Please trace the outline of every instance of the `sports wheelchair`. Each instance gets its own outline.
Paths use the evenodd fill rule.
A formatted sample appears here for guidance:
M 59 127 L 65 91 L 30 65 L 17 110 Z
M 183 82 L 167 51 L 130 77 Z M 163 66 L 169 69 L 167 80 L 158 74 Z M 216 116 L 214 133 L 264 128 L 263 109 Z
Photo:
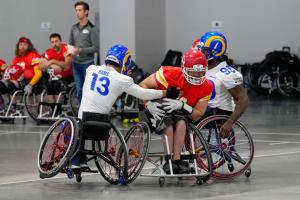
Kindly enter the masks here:
M 11 97 L 10 94 L 2 94 L 0 97 L 1 104 L 0 119 L 3 122 L 10 122 L 13 124 L 15 121 L 15 119 L 23 119 L 23 123 L 25 123 L 28 116 L 24 114 L 24 94 L 23 90 L 18 90 L 14 92 L 14 93 Z
M 57 98 L 53 109 L 51 108 L 51 104 L 47 103 L 47 93 L 46 89 L 44 85 L 39 85 L 33 88 L 32 94 L 26 95 L 25 98 L 25 106 L 28 113 L 31 118 L 38 124 L 42 122 L 48 121 L 52 121 L 56 120 L 61 117 L 70 115 L 77 116 L 78 110 L 78 103 L 76 99 L 76 88 L 74 82 L 69 84 L 62 84 L 61 92 L 59 93 Z
M 202 136 L 204 137 L 207 142 L 209 146 L 209 150 L 212 156 L 213 164 L 213 171 L 212 176 L 218 178 L 224 179 L 233 178 L 239 176 L 244 173 L 246 177 L 250 177 L 251 173 L 251 169 L 250 166 L 252 162 L 254 155 L 254 144 L 252 138 L 250 134 L 246 128 L 241 122 L 237 121 L 234 123 L 231 131 L 229 135 L 222 137 L 220 134 L 220 129 L 223 124 L 228 120 L 228 116 L 224 115 L 213 115 L 204 119 L 197 124 L 197 128 Z M 202 163 L 198 163 L 199 165 Z
M 84 112 L 82 121 L 73 117 L 67 117 L 59 119 L 50 127 L 43 139 L 38 153 L 37 162 L 38 169 L 40 174 L 40 178 L 49 178 L 54 176 L 59 173 L 66 173 L 70 179 L 76 176 L 76 181 L 81 182 L 82 178 L 81 174 L 84 172 L 95 173 L 100 173 L 106 181 L 112 184 L 126 184 L 128 163 L 127 150 L 124 138 L 119 131 L 110 121 L 111 120 L 109 115 L 98 114 L 94 113 Z M 97 170 L 93 170 L 89 167 L 84 169 L 73 170 L 69 167 L 72 158 L 79 153 L 89 156 L 87 162 L 94 161 L 96 166 Z M 91 141 L 91 145 L 88 149 L 81 145 L 86 141 Z
M 184 174 L 174 174 L 172 167 L 170 169 L 170 174 L 165 173 L 162 166 L 164 162 L 168 162 L 169 166 L 172 166 L 171 157 L 167 137 L 168 136 L 164 135 L 166 143 L 167 155 L 164 152 L 150 151 L 151 134 L 152 132 L 147 122 L 141 122 L 132 126 L 128 131 L 125 138 L 128 150 L 128 174 L 127 183 L 133 182 L 139 175 L 147 177 L 158 177 L 160 186 L 164 185 L 166 177 L 176 177 L 180 179 L 184 177 L 195 177 L 198 185 L 202 184 L 208 180 L 212 172 L 212 160 L 207 143 L 195 125 L 191 123 L 187 123 L 187 132 L 185 140 L 185 144 L 181 154 L 181 159 L 186 161 L 191 172 Z M 147 168 L 143 168 L 145 164 L 147 164 Z

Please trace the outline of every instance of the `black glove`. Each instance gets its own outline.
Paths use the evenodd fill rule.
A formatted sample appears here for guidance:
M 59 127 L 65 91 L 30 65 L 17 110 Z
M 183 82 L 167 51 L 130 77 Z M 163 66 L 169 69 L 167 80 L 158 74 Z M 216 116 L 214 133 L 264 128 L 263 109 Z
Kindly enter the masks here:
M 180 90 L 176 90 L 178 89 L 175 87 L 171 87 L 169 88 L 168 88 L 166 93 L 166 97 L 172 99 L 177 99 L 179 96 Z

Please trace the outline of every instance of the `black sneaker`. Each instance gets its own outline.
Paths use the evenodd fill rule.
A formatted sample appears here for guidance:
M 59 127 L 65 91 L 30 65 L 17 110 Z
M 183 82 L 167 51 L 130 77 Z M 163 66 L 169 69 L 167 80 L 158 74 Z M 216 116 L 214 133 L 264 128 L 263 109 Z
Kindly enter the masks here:
M 184 161 L 178 160 L 179 161 L 175 161 L 175 166 L 176 164 L 178 169 L 177 173 L 180 174 L 186 174 L 190 173 L 189 165 L 188 163 Z
M 169 162 L 166 162 L 163 166 L 163 170 L 164 170 L 166 174 L 170 174 L 170 169 Z M 178 169 L 179 171 L 178 167 L 174 162 L 173 160 L 172 163 L 173 174 L 178 174 Z

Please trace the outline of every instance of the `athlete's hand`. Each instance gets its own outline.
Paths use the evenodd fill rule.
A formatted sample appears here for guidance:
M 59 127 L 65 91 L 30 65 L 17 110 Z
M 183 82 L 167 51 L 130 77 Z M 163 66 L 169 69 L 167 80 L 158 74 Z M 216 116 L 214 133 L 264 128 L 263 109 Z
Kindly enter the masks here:
M 183 108 L 184 102 L 180 100 L 171 99 L 167 98 L 164 98 L 163 100 L 164 102 L 162 104 L 167 111 L 167 113 L 170 113 L 176 110 L 181 110 Z
M 24 89 L 24 93 L 28 95 L 32 93 L 32 86 L 29 84 L 27 84 Z
M 161 105 L 161 104 L 157 102 L 153 102 L 149 101 L 146 103 L 146 107 L 151 114 L 155 120 L 161 120 L 161 116 L 162 118 L 165 114 L 164 110 L 163 110 L 159 108 Z
M 220 136 L 224 138 L 227 137 L 229 137 L 231 133 L 233 122 L 232 120 L 228 120 L 221 126 L 220 131 Z

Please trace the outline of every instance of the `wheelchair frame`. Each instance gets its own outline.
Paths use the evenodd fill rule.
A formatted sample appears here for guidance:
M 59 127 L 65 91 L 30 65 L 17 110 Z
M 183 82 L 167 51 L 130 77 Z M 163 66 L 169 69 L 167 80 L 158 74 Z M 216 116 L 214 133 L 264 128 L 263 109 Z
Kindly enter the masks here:
M 82 172 L 97 173 L 99 172 L 105 180 L 112 184 L 126 184 L 128 161 L 127 147 L 126 146 L 125 141 L 118 129 L 111 123 L 106 123 L 111 126 L 109 134 L 111 133 L 111 129 L 117 135 L 113 136 L 118 138 L 120 141 L 120 146 L 117 151 L 113 151 L 112 147 L 103 151 L 101 151 L 101 141 L 105 142 L 104 143 L 105 148 L 108 148 L 109 146 L 107 139 L 111 139 L 112 137 L 111 135 L 105 140 L 92 140 L 92 150 L 86 149 L 80 149 L 81 143 L 84 139 L 82 134 L 79 135 L 79 126 L 77 120 L 79 120 L 79 124 L 81 123 L 79 119 L 76 119 L 72 117 L 65 117 L 57 121 L 50 127 L 41 144 L 38 155 L 37 159 L 37 163 L 40 174 L 40 178 L 50 178 L 61 172 L 67 174 L 68 178 L 72 179 L 75 174 L 77 182 L 81 182 L 82 178 Z M 55 136 L 56 141 L 49 146 L 54 150 L 58 149 L 60 153 L 64 153 L 64 156 L 60 154 L 54 158 L 52 151 L 50 164 L 48 162 L 42 163 L 41 159 L 43 158 L 43 155 L 48 139 L 53 131 L 60 125 L 60 122 L 64 122 L 66 119 L 71 125 L 71 130 L 73 134 L 70 139 L 67 150 L 64 152 L 64 148 L 60 145 L 58 140 L 61 136 L 62 132 L 58 132 L 58 136 Z M 79 153 L 83 153 L 87 155 L 91 155 L 88 161 L 94 160 L 96 164 L 98 170 L 93 170 L 89 168 L 76 170 L 72 170 L 68 165 L 73 157 Z M 100 166 L 99 159 L 103 160 L 114 168 L 118 173 L 118 179 L 109 176 Z M 51 170 L 47 171 L 43 170 L 43 164 L 49 164 L 45 166 L 57 163 L 58 161 L 60 165 L 55 168 L 55 170 Z M 115 156 L 116 155 L 118 156 L 117 161 L 122 163 L 118 163 L 110 156 Z M 96 148 L 97 144 L 99 149 Z
M 168 143 L 167 136 L 164 136 L 166 140 L 167 154 L 160 152 L 153 152 L 149 153 L 149 144 L 151 140 L 151 132 L 148 124 L 144 122 L 137 123 L 126 133 L 125 140 L 128 146 L 129 162 L 129 169 L 127 183 L 131 183 L 136 179 L 138 175 L 146 177 L 158 177 L 160 186 L 164 185 L 166 177 L 176 177 L 180 179 L 183 177 L 195 177 L 198 185 L 202 184 L 208 180 L 212 171 L 212 161 L 210 153 L 206 142 L 197 129 L 193 124 L 189 123 L 187 125 L 187 132 L 186 139 L 188 138 L 191 142 L 191 146 L 188 150 L 185 145 L 185 150 L 181 156 L 184 160 L 190 160 L 189 164 L 191 164 L 194 169 L 194 173 L 184 174 L 174 174 L 172 167 L 170 167 L 170 174 L 166 174 L 162 168 L 162 164 L 164 159 L 172 166 L 171 160 L 171 156 Z M 140 152 L 140 149 L 131 149 L 131 146 L 128 144 L 130 140 L 131 134 L 135 131 L 133 130 L 139 127 L 143 129 L 143 136 L 146 143 L 144 148 Z M 149 173 L 141 173 L 144 165 L 146 161 L 147 161 L 153 165 L 153 167 Z M 205 168 L 200 168 L 204 166 L 203 165 L 199 167 L 196 161 L 198 159 L 203 159 L 199 157 L 204 156 L 207 162 Z M 195 137 L 198 137 L 202 146 L 196 150 L 194 141 Z M 130 157 L 134 157 L 138 159 L 138 166 L 134 166 L 130 162 Z M 132 166 L 135 170 L 135 173 L 130 171 Z M 198 153 L 203 151 L 202 156 Z M 152 159 L 154 158 L 159 158 L 156 160 Z
M 71 102 L 73 102 L 69 99 L 63 101 L 67 102 L 66 104 L 62 103 L 59 103 L 62 101 L 63 97 L 67 98 L 71 98 L 71 92 L 75 86 L 75 85 L 76 84 L 72 83 L 68 85 L 68 93 L 65 91 L 61 91 L 58 95 L 53 112 L 50 117 L 50 112 L 45 110 L 47 106 L 46 105 L 45 98 L 47 95 L 46 91 L 44 88 L 40 94 L 31 94 L 34 102 L 34 104 L 37 104 L 37 109 L 36 113 L 33 113 L 30 109 L 28 105 L 27 99 L 25 101 L 25 106 L 31 118 L 39 125 L 41 122 L 46 121 L 54 121 L 68 115 L 68 111 L 63 112 L 64 108 L 66 111 L 69 107 L 70 110 L 68 110 L 74 114 L 73 109 Z M 61 104 L 62 112 L 60 115 L 57 115 L 58 105 L 59 104 Z M 27 98 L 31 97 L 31 96 L 27 96 L 24 98 Z M 38 95 L 37 97 L 35 96 Z M 73 115 L 76 116 L 78 115 Z
M 11 121 L 11 123 L 14 123 L 14 120 L 17 119 L 23 119 L 23 123 L 25 123 L 28 116 L 24 115 L 24 92 L 22 90 L 18 90 L 16 91 L 15 91 L 11 98 L 8 98 L 10 101 L 4 115 L 0 115 L 0 120 L 5 121 Z M 12 113 L 10 113 L 12 105 L 14 101 L 17 97 L 17 95 L 22 95 L 22 97 L 21 102 L 17 103 L 17 108 L 18 106 L 22 107 L 21 109 L 21 114 L 20 112 Z M 3 93 L 2 98 L 5 98 L 4 95 L 10 95 L 8 94 L 4 94 Z M 20 110 L 16 110 L 16 111 L 20 111 Z M 5 104 L 5 101 L 4 102 Z

